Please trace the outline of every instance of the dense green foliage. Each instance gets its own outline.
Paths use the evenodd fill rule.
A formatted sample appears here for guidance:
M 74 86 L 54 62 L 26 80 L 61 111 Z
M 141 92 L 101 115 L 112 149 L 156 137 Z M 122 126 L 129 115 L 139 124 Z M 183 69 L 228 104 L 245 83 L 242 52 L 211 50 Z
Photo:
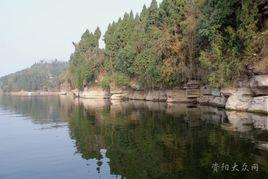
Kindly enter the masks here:
M 75 51 L 71 56 L 70 65 L 70 69 L 71 73 L 73 76 L 75 86 L 81 89 L 89 82 L 94 80 L 96 77 L 99 71 L 100 64 L 102 57 L 102 52 L 99 48 L 99 40 L 101 36 L 101 32 L 100 32 L 99 28 L 97 28 L 94 34 L 89 32 L 88 30 L 83 34 L 79 43 L 78 44 L 74 44 L 75 46 Z
M 42 90 L 47 91 L 56 90 L 59 88 L 60 80 L 59 78 L 61 73 L 67 68 L 67 64 L 68 63 L 55 60 L 51 62 L 52 63 L 42 61 L 38 63 L 35 64 L 29 68 L 0 78 L 0 90 L 1 88 L 4 92 L 17 91 L 25 90 L 28 91 L 33 91 Z
M 111 85 L 115 86 L 120 87 L 128 86 L 130 84 L 130 80 L 128 76 L 123 73 L 119 72 L 115 72 L 111 75 L 108 75 L 104 76 L 104 77 L 101 82 L 101 87 L 104 89 L 109 89 Z
M 203 11 L 203 15 L 200 21 L 200 27 L 199 31 L 203 42 L 204 42 L 200 58 L 201 63 L 208 72 L 208 82 L 214 86 L 222 86 L 238 77 L 241 72 L 245 69 L 245 66 L 256 59 L 256 54 L 261 50 L 256 41 L 257 33 L 257 11 L 256 4 L 251 0 L 231 0 L 233 1 L 225 0 L 221 1 L 211 0 L 205 4 Z
M 194 79 L 201 80 L 205 83 L 215 87 L 219 87 L 231 84 L 235 80 L 245 73 L 247 66 L 254 63 L 258 59 L 262 47 L 263 47 L 260 28 L 258 28 L 259 21 L 258 14 L 258 4 L 263 2 L 259 0 L 224 0 L 220 1 L 216 0 L 164 0 L 158 5 L 157 0 L 153 0 L 149 7 L 144 6 L 140 14 L 127 13 L 116 22 L 111 23 L 104 35 L 105 49 L 100 50 L 98 46 L 98 41 L 100 37 L 100 32 L 98 29 L 94 34 L 86 31 L 77 45 L 74 53 L 71 57 L 71 63 L 70 68 L 75 80 L 76 87 L 81 89 L 95 80 L 100 71 L 106 73 L 106 77 L 100 85 L 107 89 L 112 83 L 116 83 L 118 75 L 113 75 L 116 73 L 131 79 L 137 81 L 146 88 L 168 88 L 185 85 L 188 81 Z
M 136 78 L 143 86 L 150 88 L 161 88 L 179 85 L 186 81 L 189 77 L 185 62 L 185 57 L 181 49 L 185 47 L 179 42 L 183 40 L 181 24 L 185 22 L 185 17 L 183 13 L 185 11 L 187 3 L 186 1 L 164 1 L 159 8 L 156 0 L 153 0 L 149 8 L 143 7 L 142 12 L 134 17 L 132 13 L 124 15 L 124 18 L 115 23 L 111 24 L 104 36 L 106 45 L 105 49 L 106 61 L 110 63 L 108 72 L 119 71 L 133 78 Z

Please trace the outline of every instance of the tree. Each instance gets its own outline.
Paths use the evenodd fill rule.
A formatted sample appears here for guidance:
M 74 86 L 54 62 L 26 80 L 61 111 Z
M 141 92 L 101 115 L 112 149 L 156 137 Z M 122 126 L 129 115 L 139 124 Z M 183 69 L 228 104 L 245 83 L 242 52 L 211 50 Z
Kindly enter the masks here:
M 257 26 L 257 0 L 224 0 L 220 1 L 216 0 L 164 0 L 158 5 L 157 0 L 152 0 L 150 7 L 143 6 L 141 13 L 134 16 L 133 12 L 126 13 L 115 22 L 110 23 L 104 35 L 105 49 L 103 50 L 104 56 L 104 60 L 103 64 L 97 60 L 96 49 L 98 49 L 98 42 L 101 35 L 99 28 L 93 34 L 86 30 L 80 41 L 76 46 L 76 50 L 71 59 L 73 70 L 79 85 L 88 84 L 95 79 L 101 66 L 103 66 L 108 76 L 116 78 L 117 74 L 137 80 L 146 87 L 151 88 L 170 88 L 178 86 L 183 86 L 190 80 L 196 79 L 215 87 L 219 87 L 229 85 L 242 74 L 246 74 L 245 66 L 256 62 L 261 48 L 260 37 Z M 110 78 L 106 82 L 113 82 Z
M 136 56 L 136 52 L 132 47 L 128 46 L 124 48 L 119 50 L 117 57 L 115 68 L 120 72 L 130 75 L 132 74 L 132 72 L 131 68 L 133 63 Z
M 98 26 L 94 33 L 94 35 L 98 42 L 97 47 L 99 47 L 99 41 L 101 36 L 101 32 L 99 27 Z
M 211 86 L 218 87 L 229 85 L 245 71 L 245 66 L 251 63 L 251 60 L 254 59 L 254 54 L 258 54 L 259 48 L 255 42 L 257 32 L 256 23 L 257 22 L 256 17 L 257 13 L 255 2 L 250 0 L 242 0 L 244 1 L 237 0 L 231 1 L 225 0 L 221 1 L 213 0 L 208 0 L 203 9 L 203 15 L 200 19 L 199 30 L 199 34 L 202 40 L 201 44 L 203 47 L 200 54 L 200 61 L 203 68 L 207 71 L 206 76 L 207 80 Z
M 146 29 L 147 31 L 151 29 L 150 28 L 153 26 L 156 26 L 158 21 L 158 5 L 156 0 L 152 0 L 151 4 L 148 11 L 148 16 L 147 20 Z
M 94 79 L 95 79 L 98 73 L 100 65 L 103 63 L 102 56 L 102 52 L 99 48 L 99 41 L 101 34 L 100 30 L 101 29 L 97 28 L 94 33 L 95 34 L 91 33 L 87 30 L 85 32 L 82 36 L 80 42 L 75 47 L 75 52 L 71 55 L 70 64 L 70 72 L 73 73 L 75 86 L 81 90 L 82 89 L 90 82 Z
M 60 76 L 60 75 L 63 71 L 67 69 L 67 63 L 65 62 L 58 61 L 56 60 L 49 62 L 43 60 L 38 63 L 36 63 L 29 68 L 23 70 L 10 75 L 5 76 L 1 78 L 0 79 L 0 89 L 1 89 L 5 92 L 22 91 L 20 90 L 31 91 L 43 90 L 46 91 L 51 90 L 55 91 L 59 90 Z

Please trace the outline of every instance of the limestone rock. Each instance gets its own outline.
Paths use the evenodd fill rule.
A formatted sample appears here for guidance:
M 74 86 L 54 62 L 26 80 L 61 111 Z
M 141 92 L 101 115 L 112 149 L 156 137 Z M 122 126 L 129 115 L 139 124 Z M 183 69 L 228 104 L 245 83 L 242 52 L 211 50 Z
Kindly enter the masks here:
M 268 75 L 258 75 L 256 76 L 252 78 L 251 78 L 250 82 L 250 86 L 255 95 L 268 95 Z
M 267 113 L 268 115 L 268 96 L 263 96 L 259 97 L 255 97 L 252 99 L 248 108 L 248 111 L 252 112 L 256 112 Z
M 221 97 L 216 96 L 218 97 L 215 97 L 210 101 L 209 102 L 211 105 L 219 107 L 225 107 L 227 99 L 223 96 Z
M 123 100 L 127 98 L 127 93 L 121 92 L 123 93 L 120 93 L 112 94 L 110 98 L 112 100 Z
M 187 89 L 186 91 L 188 99 L 189 98 L 196 98 L 200 97 L 200 89 Z
M 226 101 L 227 101 L 225 97 L 223 96 L 219 97 L 219 96 L 214 97 L 216 96 L 206 95 L 205 96 L 201 96 L 201 97 L 197 99 L 197 102 L 201 104 L 206 104 L 218 107 L 225 107 Z
M 146 95 L 148 95 L 143 91 L 131 91 L 133 92 L 129 92 L 129 94 L 127 96 L 128 99 L 133 100 L 145 100 L 146 99 Z
M 226 105 L 226 109 L 236 110 L 247 111 L 248 108 L 252 99 L 252 93 L 250 89 L 248 88 L 239 88 L 233 95 L 228 98 Z
M 193 99 L 187 98 L 186 90 L 179 89 L 175 89 L 173 90 L 168 90 L 166 91 L 167 97 L 167 102 L 169 103 L 184 102 L 192 102 L 195 100 Z
M 123 90 L 121 89 L 111 89 L 110 92 L 110 94 L 119 94 L 123 93 Z
M 201 90 L 201 95 L 208 95 L 217 96 L 221 96 L 220 89 L 216 88 L 211 88 L 207 86 L 203 86 L 202 88 L 201 86 L 200 92 Z
M 217 97 L 221 96 L 220 89 L 214 88 L 212 88 L 211 91 L 211 95 L 214 96 L 219 96 Z
M 229 87 L 231 88 L 222 88 L 221 90 L 221 94 L 226 97 L 228 97 L 234 94 L 237 90 L 238 89 L 233 88 Z
M 92 99 L 106 99 L 110 97 L 110 95 L 108 91 L 104 90 L 101 88 L 87 88 L 89 89 L 85 90 L 79 94 L 79 97 L 83 98 Z
M 152 91 L 148 91 L 147 96 L 146 94 L 145 100 L 150 101 L 165 101 L 167 100 L 166 93 L 164 91 L 154 90 L 150 90 Z
M 212 101 L 214 97 L 210 95 L 204 95 L 200 97 L 197 99 L 197 101 L 198 103 L 203 104 L 209 104 L 210 102 L 211 101 Z
M 110 90 L 110 95 L 111 95 L 110 99 L 113 100 L 123 100 L 127 98 L 127 96 L 128 92 L 126 90 L 114 87 L 113 86 Z

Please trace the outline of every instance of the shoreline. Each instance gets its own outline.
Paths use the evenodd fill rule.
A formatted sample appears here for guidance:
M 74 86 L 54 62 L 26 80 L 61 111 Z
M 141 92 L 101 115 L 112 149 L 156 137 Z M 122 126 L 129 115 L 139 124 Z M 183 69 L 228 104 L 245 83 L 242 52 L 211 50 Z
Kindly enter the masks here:
M 64 95 L 71 95 L 74 97 L 84 99 L 104 99 L 112 101 L 140 101 L 163 102 L 169 104 L 176 103 L 180 103 L 197 104 L 205 106 L 211 106 L 224 109 L 229 111 L 246 112 L 259 114 L 264 115 L 268 115 L 268 96 L 255 96 L 245 95 L 249 88 L 225 89 L 206 89 L 194 90 L 196 91 L 194 95 L 192 93 L 189 97 L 189 90 L 185 89 L 161 90 L 146 90 L 142 91 L 128 90 L 114 90 L 106 91 L 99 88 L 95 88 L 93 89 L 86 89 L 88 90 L 78 92 L 77 90 L 70 92 L 65 92 Z
M 24 97 L 39 96 L 54 96 L 59 95 L 60 92 L 55 92 L 39 91 L 30 92 L 26 91 L 22 91 L 18 92 L 12 92 L 4 93 L 0 94 L 0 95 L 7 96 L 17 96 Z
M 29 97 L 48 96 L 71 96 L 75 98 L 82 99 L 90 99 L 88 100 L 100 99 L 112 101 L 141 101 L 160 102 L 168 104 L 185 103 L 192 104 L 196 104 L 204 106 L 210 106 L 220 108 L 229 111 L 246 112 L 258 114 L 263 115 L 268 115 L 268 104 L 266 101 L 256 102 L 255 97 L 251 97 L 253 98 L 244 102 L 239 101 L 240 104 L 234 103 L 236 105 L 229 105 L 231 97 L 236 95 L 234 91 L 227 97 L 221 94 L 222 90 L 215 92 L 215 89 L 211 89 L 211 93 L 209 93 L 207 89 L 204 93 L 201 88 L 200 91 L 196 92 L 195 96 L 187 96 L 188 91 L 184 89 L 162 90 L 146 90 L 142 91 L 128 90 L 103 90 L 99 88 L 92 89 L 88 89 L 84 91 L 79 91 L 75 90 L 71 91 L 53 91 L 55 92 L 41 91 L 30 92 L 24 91 L 17 92 L 1 93 L 0 95 L 9 96 Z M 250 106 L 252 102 L 256 103 L 251 108 Z M 243 108 L 240 106 L 247 106 Z M 237 91 L 241 91 L 238 88 Z M 260 97 L 256 97 L 257 100 Z

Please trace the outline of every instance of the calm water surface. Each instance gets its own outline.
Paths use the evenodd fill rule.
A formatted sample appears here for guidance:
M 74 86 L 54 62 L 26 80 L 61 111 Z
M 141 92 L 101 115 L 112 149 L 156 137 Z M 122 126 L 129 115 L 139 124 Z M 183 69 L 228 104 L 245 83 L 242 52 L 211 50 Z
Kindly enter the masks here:
M 123 102 L 95 100 L 76 100 L 66 97 L 16 97 L 0 96 L 0 178 L 17 179 L 38 179 L 99 178 L 220 178 L 268 178 L 268 154 L 267 150 L 268 138 L 268 121 L 267 116 L 261 116 L 253 114 L 226 111 L 210 107 L 181 104 L 171 104 L 135 101 Z M 235 162 L 238 166 L 232 171 Z

